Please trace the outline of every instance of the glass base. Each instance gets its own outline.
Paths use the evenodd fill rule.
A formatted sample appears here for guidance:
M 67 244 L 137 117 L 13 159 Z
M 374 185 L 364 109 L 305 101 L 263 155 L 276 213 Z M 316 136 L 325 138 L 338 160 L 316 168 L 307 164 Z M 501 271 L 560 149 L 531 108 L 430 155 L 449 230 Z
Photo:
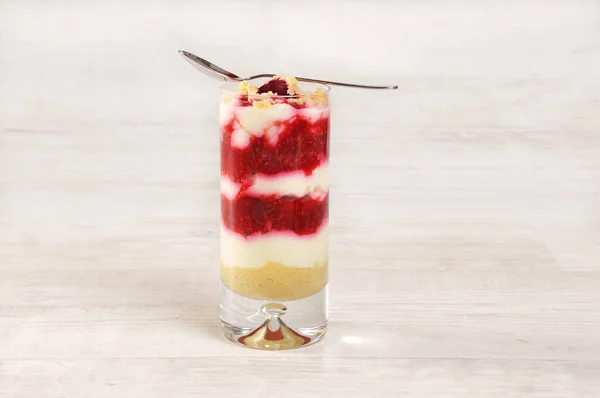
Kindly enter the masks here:
M 224 336 L 233 343 L 257 349 L 270 350 L 281 350 L 297 348 L 314 344 L 323 338 L 327 328 L 327 287 L 312 296 L 299 300 L 275 302 L 250 299 L 235 293 L 221 284 L 221 325 Z

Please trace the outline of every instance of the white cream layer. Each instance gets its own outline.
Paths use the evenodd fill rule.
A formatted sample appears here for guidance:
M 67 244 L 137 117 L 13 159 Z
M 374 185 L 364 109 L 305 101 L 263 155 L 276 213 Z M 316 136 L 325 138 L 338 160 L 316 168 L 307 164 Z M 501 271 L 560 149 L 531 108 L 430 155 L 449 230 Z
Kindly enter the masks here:
M 250 195 L 254 196 L 263 195 L 287 195 L 302 196 L 306 194 L 317 192 L 328 192 L 329 188 L 329 168 L 327 163 L 325 163 L 316 168 L 310 176 L 306 176 L 303 171 L 288 172 L 270 176 L 262 175 L 257 175 L 253 185 L 248 188 L 246 192 Z M 227 199 L 234 199 L 239 192 L 242 184 L 234 182 L 227 176 L 221 176 L 221 192 Z
M 285 127 L 279 123 L 290 120 L 298 116 L 303 117 L 314 123 L 320 119 L 329 116 L 329 107 L 313 107 L 297 109 L 287 104 L 273 104 L 267 107 L 262 108 L 251 106 L 240 107 L 235 105 L 235 100 L 228 103 L 221 101 L 220 108 L 220 121 L 221 125 L 225 125 L 235 118 L 234 129 L 232 136 L 232 145 L 241 149 L 247 147 L 250 141 L 251 136 L 261 137 L 265 134 L 272 146 L 276 144 L 279 136 Z
M 317 263 L 322 263 L 328 261 L 328 252 L 329 230 L 328 225 L 324 224 L 314 235 L 300 236 L 293 233 L 276 231 L 263 235 L 252 237 L 246 239 L 221 225 L 221 263 L 226 267 L 258 268 L 270 262 L 277 262 L 287 266 L 303 268 L 313 267 Z

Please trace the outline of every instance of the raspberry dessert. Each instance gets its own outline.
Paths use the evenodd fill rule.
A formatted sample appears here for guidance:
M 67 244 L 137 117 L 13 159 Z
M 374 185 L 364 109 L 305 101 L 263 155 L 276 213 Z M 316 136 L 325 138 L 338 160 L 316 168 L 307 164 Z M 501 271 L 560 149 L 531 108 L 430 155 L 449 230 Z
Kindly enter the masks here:
M 279 75 L 258 86 L 244 80 L 236 92 L 223 92 L 220 101 L 221 201 L 221 253 L 222 283 L 229 290 L 249 299 L 269 301 L 291 301 L 306 298 L 320 292 L 326 287 L 328 258 L 329 108 L 327 93 L 322 87 L 303 92 L 294 77 Z

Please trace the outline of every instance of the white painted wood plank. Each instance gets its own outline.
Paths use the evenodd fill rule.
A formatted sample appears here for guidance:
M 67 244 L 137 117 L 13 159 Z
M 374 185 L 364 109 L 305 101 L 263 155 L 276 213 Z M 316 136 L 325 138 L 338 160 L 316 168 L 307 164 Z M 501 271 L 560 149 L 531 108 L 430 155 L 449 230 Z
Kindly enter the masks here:
M 304 358 L 257 358 L 250 354 L 247 358 L 230 359 L 214 358 L 192 359 L 185 358 L 159 359 L 32 361 L 10 361 L 1 363 L 0 375 L 9 382 L 0 384 L 0 394 L 17 398 L 24 398 L 34 394 L 46 397 L 83 396 L 92 398 L 109 396 L 114 397 L 166 397 L 174 394 L 194 396 L 225 396 L 238 397 L 266 395 L 270 397 L 281 396 L 299 397 L 308 395 L 326 397 L 336 394 L 353 397 L 370 396 L 391 396 L 448 398 L 465 396 L 563 398 L 594 396 L 599 387 L 600 367 L 597 362 L 491 360 L 397 359 L 375 359 L 322 358 L 317 360 Z M 42 392 L 38 383 L 45 385 Z M 22 375 L 30 375 L 36 378 L 27 378 Z

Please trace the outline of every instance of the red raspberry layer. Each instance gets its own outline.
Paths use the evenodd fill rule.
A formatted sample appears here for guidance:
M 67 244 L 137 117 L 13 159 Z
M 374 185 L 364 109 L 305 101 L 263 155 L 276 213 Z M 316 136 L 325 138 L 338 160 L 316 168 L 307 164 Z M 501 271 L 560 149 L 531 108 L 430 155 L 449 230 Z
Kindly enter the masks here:
M 246 182 L 256 174 L 272 175 L 280 173 L 301 170 L 307 175 L 311 174 L 319 165 L 328 159 L 329 151 L 329 118 L 322 118 L 313 123 L 304 117 L 298 116 L 290 120 L 283 122 L 284 129 L 280 134 L 275 145 L 271 144 L 266 136 L 259 137 L 251 136 L 249 145 L 242 149 L 232 146 L 231 138 L 234 122 L 233 120 L 221 128 L 221 175 L 227 175 L 234 182 Z
M 328 194 L 318 197 L 307 195 L 302 197 L 269 195 L 253 196 L 242 196 L 232 200 L 221 195 L 221 209 L 222 221 L 226 228 L 245 237 L 257 234 L 264 234 L 274 231 L 291 231 L 300 236 L 314 234 L 317 230 L 328 217 Z

